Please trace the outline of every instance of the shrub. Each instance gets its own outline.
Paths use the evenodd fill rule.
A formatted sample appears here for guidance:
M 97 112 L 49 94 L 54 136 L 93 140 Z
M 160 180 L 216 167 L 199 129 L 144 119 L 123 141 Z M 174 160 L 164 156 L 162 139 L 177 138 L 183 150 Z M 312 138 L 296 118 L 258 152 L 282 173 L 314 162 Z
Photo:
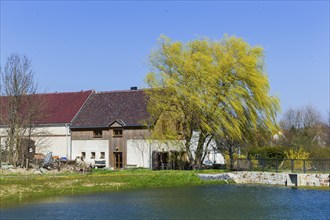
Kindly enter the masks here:
M 248 153 L 248 158 L 251 159 L 256 159 L 260 158 L 265 159 L 276 159 L 280 160 L 284 159 L 285 155 L 285 152 L 283 147 L 279 146 L 269 146 L 265 147 L 256 147 L 251 149 Z
M 311 148 L 309 152 L 310 152 L 310 158 L 317 159 L 330 159 L 330 148 L 328 147 L 323 148 L 325 147 L 323 147 L 315 146 Z
M 300 147 L 295 149 L 293 148 L 286 151 L 285 152 L 285 158 L 290 160 L 286 160 L 283 165 L 283 168 L 287 168 L 291 167 L 291 160 L 289 159 L 295 159 L 294 164 L 294 168 L 297 169 L 302 169 L 303 167 L 303 160 L 305 160 L 309 159 L 309 157 L 310 153 L 306 152 L 303 147 L 304 146 L 300 146 Z M 311 166 L 310 162 L 307 162 L 305 165 L 308 170 Z M 295 160 L 298 159 L 300 160 Z

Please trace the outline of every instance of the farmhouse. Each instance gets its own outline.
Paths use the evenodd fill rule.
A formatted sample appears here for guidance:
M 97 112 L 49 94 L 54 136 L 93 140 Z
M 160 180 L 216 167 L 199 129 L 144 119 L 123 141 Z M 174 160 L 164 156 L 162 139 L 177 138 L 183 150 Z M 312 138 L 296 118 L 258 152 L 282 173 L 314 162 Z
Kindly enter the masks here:
M 81 157 L 88 162 L 93 163 L 97 160 L 106 160 L 106 167 L 119 168 L 124 168 L 128 166 L 146 167 L 150 167 L 149 160 L 148 142 L 146 139 L 149 134 L 148 128 L 144 122 L 148 119 L 149 115 L 147 111 L 147 97 L 144 90 L 137 90 L 133 89 L 134 90 L 103 92 L 96 92 L 92 94 L 87 103 L 86 103 L 73 121 L 71 126 L 72 138 L 72 153 L 73 158 L 77 157 Z
M 30 96 L 31 99 L 38 100 L 39 104 L 38 107 L 41 108 L 38 112 L 38 117 L 34 117 L 30 125 L 31 131 L 28 138 L 32 139 L 35 143 L 36 147 L 36 153 L 45 153 L 52 152 L 53 156 L 71 158 L 71 136 L 70 125 L 74 118 L 93 92 L 92 89 L 88 91 L 74 92 L 37 94 Z M 9 97 L 1 97 L 0 101 L 1 109 L 0 138 L 1 148 L 4 149 L 5 147 L 8 131 L 8 119 L 11 115 L 8 113 Z M 27 109 L 31 106 L 24 106 L 23 109 Z M 25 135 L 29 135 L 26 132 Z
M 98 162 L 104 163 L 104 166 L 115 169 L 134 167 L 155 168 L 161 166 L 160 161 L 167 163 L 170 156 L 174 156 L 180 160 L 186 160 L 183 150 L 184 142 L 179 140 L 164 142 L 150 139 L 150 132 L 149 127 L 146 122 L 149 118 L 149 114 L 147 110 L 147 104 L 148 98 L 145 90 L 132 87 L 131 90 L 126 90 L 105 92 L 87 91 L 63 93 L 55 93 L 34 95 L 43 103 L 43 108 L 39 113 L 40 115 L 32 123 L 32 131 L 28 138 L 33 140 L 36 146 L 35 152 L 45 154 L 51 151 L 53 156 L 73 160 L 79 158 L 90 164 L 94 165 Z M 222 155 L 216 152 L 215 142 L 213 140 L 209 146 L 207 157 L 204 159 L 209 162 L 219 161 L 218 156 L 223 161 Z M 0 128 L 0 141 L 2 149 L 5 147 L 8 128 L 4 122 Z M 193 153 L 196 147 L 199 133 L 194 131 L 193 139 L 191 144 Z M 6 118 L 7 113 L 1 115 Z M 172 169 L 176 166 L 172 164 Z M 5 103 L 0 101 L 1 104 Z

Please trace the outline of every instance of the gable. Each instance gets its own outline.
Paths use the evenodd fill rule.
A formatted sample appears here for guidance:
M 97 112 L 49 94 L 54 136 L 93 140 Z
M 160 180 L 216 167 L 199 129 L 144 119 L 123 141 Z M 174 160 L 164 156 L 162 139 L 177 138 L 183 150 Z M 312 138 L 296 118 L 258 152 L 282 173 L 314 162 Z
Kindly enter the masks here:
M 111 128 L 116 128 L 125 126 L 125 125 L 121 120 L 121 124 L 120 121 L 115 121 L 108 126 Z

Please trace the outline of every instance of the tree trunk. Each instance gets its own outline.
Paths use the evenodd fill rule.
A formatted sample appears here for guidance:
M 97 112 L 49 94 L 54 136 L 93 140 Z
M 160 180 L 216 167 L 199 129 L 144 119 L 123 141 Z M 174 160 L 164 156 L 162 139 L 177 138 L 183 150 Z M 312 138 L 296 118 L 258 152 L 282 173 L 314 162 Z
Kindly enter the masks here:
M 193 133 L 192 129 L 188 129 L 190 130 L 188 132 L 187 125 L 185 124 L 183 124 L 183 128 L 185 135 L 185 148 L 188 156 L 189 164 L 192 165 L 194 161 L 191 151 L 190 146 L 192 134 Z
M 8 162 L 13 165 L 14 165 L 14 137 L 15 129 L 11 127 L 10 129 L 9 127 L 9 131 L 8 134 L 9 134 L 7 139 L 8 149 Z
M 185 148 L 188 156 L 188 160 L 191 165 L 193 163 L 193 159 L 190 149 L 190 139 L 188 142 L 186 139 Z
M 204 153 L 203 149 L 206 138 L 206 136 L 202 131 L 199 136 L 197 147 L 195 153 L 195 161 L 194 165 L 195 165 L 197 169 L 202 169 L 202 165 L 203 151 Z
M 230 145 L 228 150 L 229 150 L 230 165 L 230 170 L 233 170 L 234 166 L 234 149 L 233 145 Z

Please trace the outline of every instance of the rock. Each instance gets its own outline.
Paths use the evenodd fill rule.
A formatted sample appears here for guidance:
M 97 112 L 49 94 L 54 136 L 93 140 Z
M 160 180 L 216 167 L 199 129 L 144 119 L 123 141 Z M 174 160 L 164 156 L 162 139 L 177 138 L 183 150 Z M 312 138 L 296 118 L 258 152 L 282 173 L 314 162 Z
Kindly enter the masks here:
M 41 167 L 40 170 L 41 173 L 47 173 L 49 171 Z
M 43 173 L 39 170 L 35 170 L 34 169 L 33 174 L 37 174 L 38 175 Z
M 28 172 L 25 168 L 16 168 L 16 172 L 18 173 L 25 174 Z

